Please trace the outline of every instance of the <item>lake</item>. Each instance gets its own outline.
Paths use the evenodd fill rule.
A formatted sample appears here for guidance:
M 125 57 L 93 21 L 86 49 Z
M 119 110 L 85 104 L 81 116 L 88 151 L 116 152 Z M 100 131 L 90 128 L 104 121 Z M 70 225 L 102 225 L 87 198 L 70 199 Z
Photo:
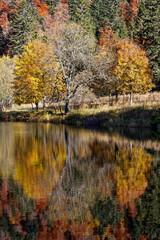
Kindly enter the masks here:
M 36 239 L 43 240 L 51 239 L 60 240 L 66 239 L 81 240 L 98 240 L 102 239 L 123 240 L 131 239 L 140 240 L 156 240 L 160 239 L 160 134 L 149 130 L 131 129 L 121 129 L 97 130 L 76 128 L 60 125 L 37 123 L 2 123 L 0 125 L 0 239 L 23 239 L 32 240 Z

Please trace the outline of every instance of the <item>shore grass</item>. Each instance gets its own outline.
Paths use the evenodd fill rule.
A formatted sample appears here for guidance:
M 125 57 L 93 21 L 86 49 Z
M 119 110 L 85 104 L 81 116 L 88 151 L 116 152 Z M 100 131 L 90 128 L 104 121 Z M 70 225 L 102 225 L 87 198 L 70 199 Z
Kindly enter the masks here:
M 50 105 L 44 110 L 35 111 L 28 105 L 23 105 L 19 107 L 14 106 L 9 110 L 0 114 L 0 121 L 24 121 L 45 122 L 62 123 L 70 125 L 89 127 L 97 126 L 98 127 L 144 127 L 155 128 L 160 130 L 160 95 L 159 91 L 154 93 L 150 93 L 143 95 L 134 95 L 133 102 L 132 106 L 129 105 L 129 101 L 128 96 L 120 96 L 117 103 L 114 98 L 105 97 L 91 100 L 79 101 L 72 103 L 71 108 L 71 112 L 65 116 L 64 111 L 64 103 L 56 105 Z

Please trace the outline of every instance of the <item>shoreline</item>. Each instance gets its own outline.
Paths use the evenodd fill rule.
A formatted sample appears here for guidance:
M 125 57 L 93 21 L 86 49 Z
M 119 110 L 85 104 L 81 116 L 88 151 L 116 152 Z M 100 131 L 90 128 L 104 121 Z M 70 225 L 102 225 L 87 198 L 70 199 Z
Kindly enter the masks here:
M 46 109 L 47 110 L 31 111 L 18 111 L 0 112 L 0 122 L 19 122 L 17 121 L 25 122 L 33 122 L 56 123 L 62 123 L 67 125 L 83 127 L 101 127 L 105 128 L 112 127 L 120 127 L 147 128 L 156 129 L 160 132 L 160 108 L 152 109 L 144 109 L 141 107 L 136 108 L 129 108 L 116 110 L 104 111 L 90 114 L 86 112 L 86 113 L 80 110 L 78 111 L 72 111 L 68 115 L 62 114 L 55 114 L 54 110 L 50 110 Z

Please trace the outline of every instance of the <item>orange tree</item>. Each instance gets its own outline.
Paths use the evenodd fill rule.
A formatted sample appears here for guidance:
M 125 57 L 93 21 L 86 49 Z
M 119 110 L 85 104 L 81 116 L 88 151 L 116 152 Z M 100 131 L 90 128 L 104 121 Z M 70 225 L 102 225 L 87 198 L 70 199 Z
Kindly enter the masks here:
M 118 89 L 120 92 L 130 94 L 130 105 L 132 105 L 132 93 L 143 93 L 151 90 L 153 86 L 152 81 L 152 72 L 149 64 L 149 60 L 146 55 L 146 52 L 143 50 L 132 41 L 128 40 L 121 40 L 116 44 L 115 51 L 115 61 L 112 67 L 112 73 L 114 77 L 115 75 L 114 81 L 118 81 Z

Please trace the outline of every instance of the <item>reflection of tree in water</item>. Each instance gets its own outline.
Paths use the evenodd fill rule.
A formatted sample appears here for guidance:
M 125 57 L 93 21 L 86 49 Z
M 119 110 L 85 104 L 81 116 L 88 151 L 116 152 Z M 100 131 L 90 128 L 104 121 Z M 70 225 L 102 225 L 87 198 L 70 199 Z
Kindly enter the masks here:
M 137 240 L 140 234 L 141 235 L 145 235 L 147 239 L 151 240 L 155 240 L 159 239 L 160 235 L 160 161 L 159 159 L 154 163 L 153 168 L 154 168 L 149 181 L 149 186 L 142 198 L 137 200 L 137 215 L 136 220 L 134 226 L 134 232 Z
M 104 236 L 105 232 L 107 227 L 110 226 L 114 227 L 118 221 L 119 223 L 123 215 L 120 211 L 116 205 L 116 199 L 111 197 L 108 197 L 103 200 L 104 201 L 100 200 L 95 204 L 93 210 L 92 208 L 92 212 L 91 210 L 94 219 L 98 219 L 98 220 L 100 224 L 98 231 L 101 237 Z
M 136 214 L 135 209 L 135 199 L 142 195 L 147 187 L 148 185 L 148 179 L 150 174 L 151 168 L 151 164 L 153 161 L 153 159 L 150 154 L 146 153 L 143 149 L 139 148 L 134 148 L 130 151 L 129 149 L 126 149 L 122 148 L 124 149 L 119 149 L 119 150 L 116 156 L 117 168 L 115 173 L 116 185 L 116 195 L 117 193 L 119 203 L 122 208 L 128 208 L 133 216 L 137 215 Z
M 35 126 L 36 127 L 32 129 L 33 133 L 28 136 L 27 138 L 23 139 L 23 135 L 20 135 L 16 140 L 16 150 L 15 154 L 16 162 L 16 166 L 14 178 L 23 188 L 25 193 L 30 197 L 36 199 L 40 199 L 47 198 L 51 194 L 52 190 L 56 186 L 58 182 L 60 177 L 60 173 L 62 170 L 65 162 L 66 156 L 66 150 L 65 145 L 63 140 L 56 139 L 52 136 L 49 136 L 43 132 L 43 128 L 39 128 Z
M 11 173 L 16 183 L 12 180 L 7 182 L 8 186 L 7 195 L 9 209 L 7 215 L 3 214 L 4 220 L 3 228 L 10 234 L 22 234 L 25 239 L 71 239 L 75 240 L 84 239 L 98 239 L 99 231 L 102 239 L 135 239 L 130 236 L 134 236 L 130 224 L 134 224 L 134 218 L 136 213 L 135 206 L 135 199 L 142 195 L 148 185 L 148 179 L 151 168 L 152 157 L 142 149 L 138 148 L 134 148 L 134 142 L 132 147 L 122 142 L 118 144 L 113 141 L 104 134 L 97 135 L 96 132 L 90 132 L 83 130 L 70 129 L 66 126 L 66 132 L 64 127 L 59 128 L 48 124 L 46 125 L 31 125 L 25 129 L 20 133 L 16 131 L 16 136 L 14 140 L 15 154 L 15 160 L 14 167 Z M 135 230 L 140 232 L 140 236 L 148 231 Z M 4 203 L 1 208 L 4 212 L 6 208 Z

